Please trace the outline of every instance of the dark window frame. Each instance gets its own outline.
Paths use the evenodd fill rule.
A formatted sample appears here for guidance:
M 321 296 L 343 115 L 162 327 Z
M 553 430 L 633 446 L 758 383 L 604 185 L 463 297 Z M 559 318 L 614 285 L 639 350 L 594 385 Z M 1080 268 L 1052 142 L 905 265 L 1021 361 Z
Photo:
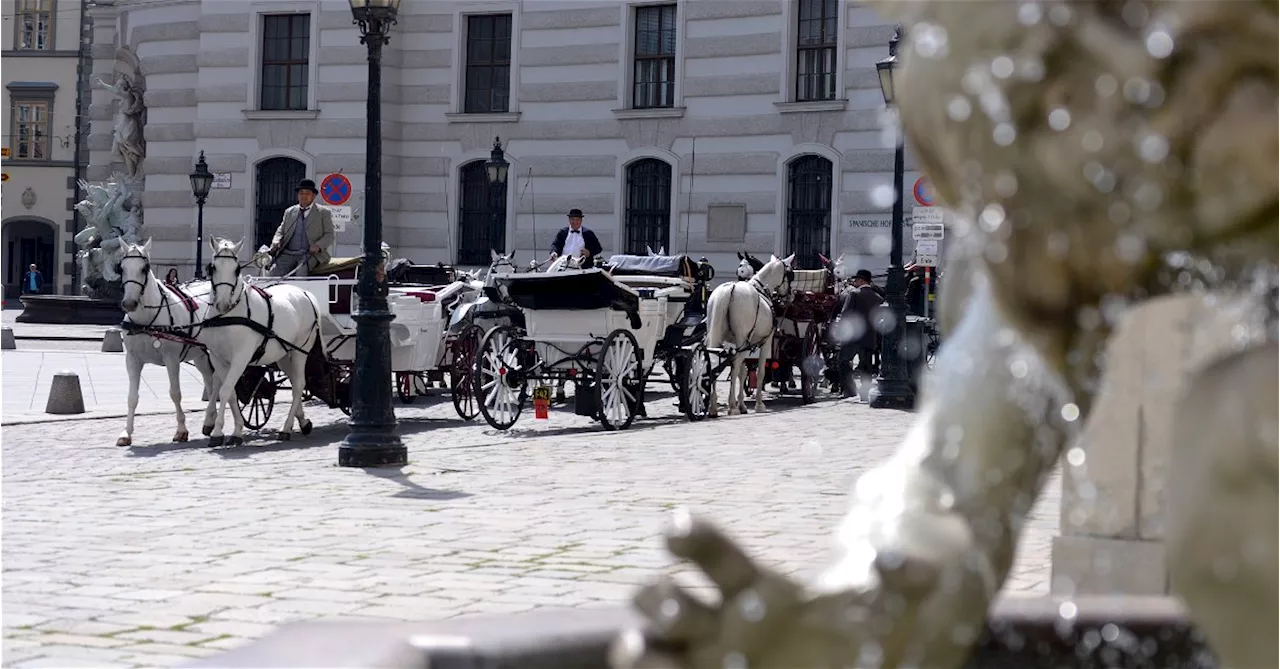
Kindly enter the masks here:
M 674 3 L 639 5 L 632 8 L 632 35 L 631 106 L 636 109 L 650 109 L 671 108 L 675 105 L 676 56 L 679 18 L 678 5 Z M 645 29 L 646 18 L 656 19 L 656 29 Z
M 457 265 L 488 266 L 491 261 L 490 250 L 507 253 L 507 227 L 509 214 L 507 208 L 509 183 L 492 184 L 488 181 L 487 168 L 483 159 L 468 162 L 460 166 L 457 174 L 458 184 L 458 236 Z
M 794 95 L 796 102 L 829 101 L 837 99 L 837 88 L 839 63 L 840 9 L 841 0 L 796 0 L 795 49 Z
M 511 85 L 514 18 L 510 12 L 465 15 L 466 27 L 463 43 L 462 104 L 462 113 L 509 113 L 511 109 Z M 487 85 L 482 85 L 480 81 L 487 81 Z
M 787 239 L 786 255 L 797 254 L 794 265 L 798 269 L 818 269 L 822 265 L 815 254 L 820 253 L 830 257 L 832 210 L 835 195 L 834 188 L 834 162 L 824 156 L 817 154 L 804 154 L 791 160 L 787 167 L 786 235 Z
M 624 236 L 625 254 L 646 255 L 648 249 L 666 248 L 671 254 L 671 231 L 672 213 L 671 200 L 674 181 L 674 170 L 671 164 L 658 158 L 640 158 L 625 166 Z
M 56 9 L 54 0 L 17 0 L 15 4 L 13 49 L 17 51 L 53 51 L 56 32 Z M 34 22 L 31 28 L 34 39 L 38 40 L 41 26 L 44 28 L 44 44 L 29 44 L 24 38 L 27 31 L 28 18 Z M 39 21 L 43 17 L 43 26 Z
M 269 243 L 281 223 L 285 210 L 297 202 L 294 189 L 299 180 L 306 177 L 308 170 L 306 164 L 299 160 L 288 156 L 275 155 L 260 161 L 254 165 L 254 226 L 255 248 Z
M 312 15 L 308 13 L 272 13 L 261 15 L 259 82 L 259 109 L 263 111 L 307 111 L 310 106 L 310 67 Z M 273 78 L 284 83 L 273 85 L 267 83 Z M 277 73 L 279 77 L 270 77 L 268 73 Z

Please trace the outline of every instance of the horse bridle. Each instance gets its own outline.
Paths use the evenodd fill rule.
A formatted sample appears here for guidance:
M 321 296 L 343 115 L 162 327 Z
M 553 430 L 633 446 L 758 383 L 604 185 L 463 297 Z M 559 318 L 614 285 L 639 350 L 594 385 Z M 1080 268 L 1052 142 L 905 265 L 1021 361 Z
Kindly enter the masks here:
M 211 284 L 210 291 L 212 301 L 216 302 L 216 291 L 219 286 L 225 286 L 229 288 L 234 296 L 237 287 L 241 286 L 240 276 L 245 268 L 254 264 L 252 260 L 248 263 L 241 263 L 236 255 L 228 255 L 219 250 L 211 259 L 205 268 Z M 235 282 L 214 281 L 215 273 L 215 262 L 220 259 L 230 259 L 236 262 Z M 228 311 L 233 308 L 240 302 L 238 298 L 228 307 Z M 240 296 L 243 297 L 243 291 Z

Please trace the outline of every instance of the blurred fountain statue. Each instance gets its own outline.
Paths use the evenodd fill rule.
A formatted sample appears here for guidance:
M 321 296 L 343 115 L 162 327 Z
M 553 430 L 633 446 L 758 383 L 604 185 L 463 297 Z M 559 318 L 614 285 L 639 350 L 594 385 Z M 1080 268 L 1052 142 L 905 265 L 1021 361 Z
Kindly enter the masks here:
M 1203 312 L 1229 313 L 1233 348 L 1199 368 L 1174 412 L 1168 483 L 1168 560 L 1172 586 L 1227 668 L 1276 667 L 1277 589 L 1277 72 L 1276 2 L 1126 1 L 957 2 L 953 0 L 880 0 L 874 4 L 906 26 L 895 96 L 908 140 L 954 217 L 948 236 L 948 277 L 939 316 L 947 336 L 923 391 L 915 424 L 895 457 L 857 480 L 830 567 L 813 584 L 798 584 L 758 564 L 711 523 L 678 514 L 666 538 L 673 553 L 700 566 L 721 591 L 720 602 L 703 602 L 667 579 L 642 589 L 635 601 L 654 629 L 621 637 L 613 650 L 617 667 L 796 669 L 837 666 L 954 668 L 962 665 L 1011 566 L 1022 524 L 1054 466 L 1089 414 L 1099 384 L 1104 346 L 1120 316 L 1138 301 L 1187 290 L 1203 295 Z
M 82 292 L 91 298 L 117 300 L 123 295 L 118 265 L 126 249 L 126 244 L 140 244 L 142 223 L 140 200 L 132 191 L 123 175 L 116 175 L 103 184 L 93 184 L 81 181 L 80 186 L 86 193 L 85 199 L 76 204 L 76 209 L 86 222 L 86 227 L 75 236 L 75 242 L 81 248 L 76 257 L 81 266 Z
M 124 162 L 126 175 L 131 180 L 139 180 L 141 176 L 141 167 L 146 154 L 146 146 L 144 130 L 146 124 L 145 79 L 142 74 L 140 62 L 131 48 L 125 46 L 117 49 L 116 82 L 112 84 L 99 78 L 98 84 L 103 88 L 113 93 L 119 100 L 113 128 L 113 153 L 118 154 Z

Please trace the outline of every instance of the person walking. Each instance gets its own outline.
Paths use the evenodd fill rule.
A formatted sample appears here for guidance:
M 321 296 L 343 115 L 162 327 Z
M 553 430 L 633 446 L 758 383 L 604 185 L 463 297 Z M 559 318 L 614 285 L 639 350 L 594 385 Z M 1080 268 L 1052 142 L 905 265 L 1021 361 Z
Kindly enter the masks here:
M 875 311 L 883 304 L 883 298 L 866 282 L 843 291 L 841 304 L 831 332 L 839 347 L 838 360 L 842 394 L 846 398 L 859 397 L 862 402 L 869 401 L 870 383 L 875 374 L 874 358 L 879 342 L 879 335 L 874 326 Z M 855 355 L 857 359 L 856 369 L 851 365 Z
M 568 215 L 569 225 L 559 231 L 553 240 L 550 251 L 550 260 L 554 260 L 563 255 L 582 257 L 581 267 L 586 268 L 592 266 L 595 257 L 602 253 L 603 249 L 595 233 L 583 225 L 584 216 L 582 210 L 575 208 L 569 211 Z
M 273 237 L 269 252 L 275 257 L 275 262 L 270 272 L 270 276 L 284 276 L 292 272 L 297 276 L 307 276 L 311 270 L 328 262 L 331 258 L 329 248 L 335 237 L 332 213 L 322 206 L 316 205 L 314 201 L 318 192 L 315 182 L 309 179 L 302 179 L 296 189 L 298 203 L 286 209 L 279 227 Z
M 24 275 L 22 282 L 22 294 L 38 294 L 42 292 L 43 288 L 43 279 L 42 275 L 38 270 L 36 264 L 31 263 L 27 272 Z

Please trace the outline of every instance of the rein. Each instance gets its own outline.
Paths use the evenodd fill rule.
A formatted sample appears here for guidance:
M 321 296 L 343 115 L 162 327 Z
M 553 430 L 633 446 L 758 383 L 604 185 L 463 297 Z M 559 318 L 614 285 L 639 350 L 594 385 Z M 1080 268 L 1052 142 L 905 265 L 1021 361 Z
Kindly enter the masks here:
M 139 285 L 140 299 L 146 295 L 146 286 L 154 281 L 160 294 L 161 302 L 157 305 L 141 304 L 132 311 L 152 310 L 151 320 L 144 324 L 132 320 L 130 316 L 126 315 L 120 326 L 126 334 L 133 335 L 146 334 L 158 339 L 179 343 L 184 346 L 180 357 L 185 358 L 192 347 L 204 350 L 204 345 L 195 340 L 195 315 L 197 307 L 194 299 L 182 292 L 179 288 L 162 283 L 155 279 L 148 259 L 142 256 L 127 256 L 121 259 L 120 266 L 126 260 L 144 260 L 143 280 L 125 279 L 123 285 Z M 186 308 L 190 322 L 185 326 L 176 324 L 169 295 L 170 291 L 177 295 L 177 301 Z M 169 325 L 156 325 L 162 309 L 166 315 Z

